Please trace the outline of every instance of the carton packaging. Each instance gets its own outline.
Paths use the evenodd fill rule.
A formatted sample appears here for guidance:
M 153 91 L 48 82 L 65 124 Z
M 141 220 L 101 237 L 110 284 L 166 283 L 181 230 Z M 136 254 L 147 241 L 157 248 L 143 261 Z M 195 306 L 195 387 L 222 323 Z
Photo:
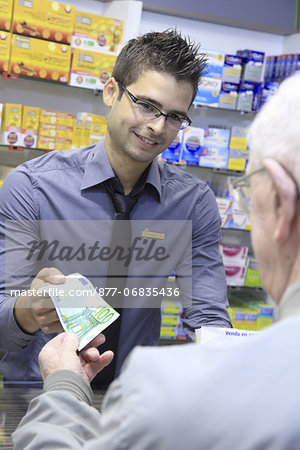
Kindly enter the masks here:
M 234 110 L 235 108 L 236 110 L 239 87 L 239 84 L 237 84 L 226 82 L 223 81 L 221 87 L 218 106 L 222 108 Z
M 102 90 L 105 83 L 111 75 L 114 65 L 116 57 L 113 55 L 100 53 L 74 48 L 73 51 L 69 85 L 91 89 L 97 89 Z
M 35 38 L 70 44 L 72 37 L 75 7 L 69 5 L 63 4 L 56 1 L 40 0 L 28 0 L 24 1 L 20 0 L 15 0 L 14 4 L 13 27 L 13 33 L 21 34 Z
M 240 84 L 239 93 L 237 103 L 237 109 L 243 111 L 257 111 L 259 106 L 259 102 L 261 93 L 261 83 L 257 83 L 245 81 L 242 81 Z
M 217 51 L 205 50 L 205 52 L 207 59 L 206 73 L 198 87 L 198 90 L 194 102 L 196 104 L 201 104 L 208 105 L 214 107 L 218 107 L 220 91 L 221 89 L 222 79 L 225 54 Z
M 123 30 L 123 21 L 118 19 L 111 18 L 82 11 L 76 10 L 74 17 L 74 27 L 72 39 L 72 47 L 77 48 L 104 53 L 118 53 L 122 42 Z
M 204 128 L 204 133 L 203 146 L 207 146 L 228 147 L 229 143 L 230 134 L 230 130 L 228 129 L 212 128 Z
M 181 159 L 180 162 L 185 163 L 192 165 L 199 165 L 199 160 L 203 143 L 204 135 L 204 129 L 195 127 L 188 127 L 183 130 L 183 138 Z
M 222 81 L 225 82 L 230 83 L 239 84 L 241 78 L 242 66 L 243 61 L 242 57 L 236 55 L 226 54 L 225 57 L 223 70 Z
M 9 64 L 11 48 L 11 33 L 6 32 L 4 31 L 0 31 L 0 72 L 7 72 L 9 69 Z
M 243 58 L 243 62 L 242 79 L 247 81 L 258 82 L 258 83 L 262 81 L 265 54 L 266 53 L 252 50 L 245 49 L 247 50 L 238 50 L 237 55 Z
M 213 168 L 226 169 L 228 164 L 228 157 L 229 151 L 227 147 L 207 146 L 203 146 L 200 151 L 199 162 L 200 167 L 208 167 Z
M 247 148 L 247 138 L 248 128 L 244 127 L 233 126 L 231 129 L 231 133 L 229 147 L 231 149 L 241 149 L 246 150 Z
M 179 163 L 182 158 L 181 154 L 183 135 L 183 131 L 185 130 L 180 130 L 172 144 L 165 150 L 162 153 L 160 159 L 162 161 L 170 162 Z
M 230 266 L 235 265 L 242 266 L 242 265 L 246 266 L 247 262 L 248 252 L 248 247 L 238 245 L 220 244 L 220 250 L 223 260 L 225 266 Z
M 11 27 L 12 13 L 13 4 L 13 0 L 0 0 L 0 30 L 9 31 L 10 31 Z
M 13 35 L 11 55 L 11 72 L 13 73 L 35 78 L 40 78 L 63 83 L 67 83 L 69 74 L 71 54 L 71 47 L 67 45 L 27 37 L 23 36 Z
M 3 112 L 1 128 L 2 133 L 1 134 L 1 144 L 8 145 L 21 145 L 21 134 L 22 112 L 22 104 L 10 104 L 6 103 L 3 107 Z
M 246 168 L 248 163 L 249 157 L 249 150 L 247 149 L 237 149 L 233 148 L 235 149 L 229 149 L 228 170 L 243 171 L 245 171 Z
M 37 139 L 39 126 L 40 112 L 40 108 L 37 107 L 23 106 L 22 116 L 21 133 L 21 145 L 27 148 L 37 148 Z

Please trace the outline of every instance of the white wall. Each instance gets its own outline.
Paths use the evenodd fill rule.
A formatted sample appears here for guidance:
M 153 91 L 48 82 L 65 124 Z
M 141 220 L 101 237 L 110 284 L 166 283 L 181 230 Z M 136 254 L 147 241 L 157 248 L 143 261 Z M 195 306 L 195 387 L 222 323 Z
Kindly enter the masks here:
M 239 49 L 250 49 L 264 52 L 269 55 L 274 55 L 282 53 L 283 46 L 285 37 L 273 34 L 248 30 L 204 22 L 162 14 L 155 13 L 143 10 L 141 19 L 140 32 L 142 34 L 149 31 L 162 31 L 168 28 L 175 27 L 185 35 L 189 35 L 194 41 L 201 43 L 203 49 L 219 50 L 228 53 L 234 53 Z M 298 49 L 300 53 L 300 47 Z

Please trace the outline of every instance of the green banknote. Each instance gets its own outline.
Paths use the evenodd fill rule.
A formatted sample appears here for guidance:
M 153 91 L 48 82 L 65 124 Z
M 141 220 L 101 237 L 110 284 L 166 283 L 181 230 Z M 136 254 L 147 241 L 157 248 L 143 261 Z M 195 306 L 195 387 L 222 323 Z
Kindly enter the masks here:
M 65 283 L 57 285 L 50 284 L 41 290 L 50 296 L 55 306 L 60 321 L 65 332 L 71 332 L 76 334 L 79 338 L 79 342 L 78 351 L 83 348 L 95 337 L 104 330 L 119 317 L 119 313 L 112 308 L 99 294 L 97 290 L 87 278 L 78 273 L 74 273 L 65 277 Z

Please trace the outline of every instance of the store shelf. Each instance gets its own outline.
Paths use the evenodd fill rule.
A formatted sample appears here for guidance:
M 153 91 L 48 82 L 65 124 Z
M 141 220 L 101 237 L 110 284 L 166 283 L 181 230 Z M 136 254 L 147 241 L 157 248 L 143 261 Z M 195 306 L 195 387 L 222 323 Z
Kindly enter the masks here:
M 214 111 L 212 110 L 219 111 L 223 111 L 226 113 L 235 113 L 238 115 L 246 115 L 253 116 L 258 112 L 254 111 L 250 111 L 233 109 L 218 107 L 220 106 L 214 107 L 209 105 L 196 103 L 193 103 L 193 107 L 196 109 L 200 109 L 210 111 Z
M 19 147 L 11 147 L 10 149 L 4 145 L 0 145 L 0 165 L 15 167 L 20 164 L 29 160 L 33 159 L 46 153 L 46 150 L 36 149 L 23 149 Z

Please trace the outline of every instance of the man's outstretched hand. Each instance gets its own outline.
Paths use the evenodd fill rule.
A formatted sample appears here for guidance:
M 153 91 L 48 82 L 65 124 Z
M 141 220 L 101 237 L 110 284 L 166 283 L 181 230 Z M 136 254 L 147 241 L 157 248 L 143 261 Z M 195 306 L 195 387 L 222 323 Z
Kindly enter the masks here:
M 112 351 L 107 351 L 102 354 L 101 355 L 96 347 L 104 343 L 105 341 L 105 337 L 102 333 L 97 336 L 83 349 L 79 352 L 77 352 L 79 338 L 74 333 L 61 333 L 47 343 L 40 352 L 38 360 L 43 380 L 52 373 L 58 370 L 72 370 L 83 378 L 86 382 L 90 383 L 97 374 L 112 361 L 114 355 Z

